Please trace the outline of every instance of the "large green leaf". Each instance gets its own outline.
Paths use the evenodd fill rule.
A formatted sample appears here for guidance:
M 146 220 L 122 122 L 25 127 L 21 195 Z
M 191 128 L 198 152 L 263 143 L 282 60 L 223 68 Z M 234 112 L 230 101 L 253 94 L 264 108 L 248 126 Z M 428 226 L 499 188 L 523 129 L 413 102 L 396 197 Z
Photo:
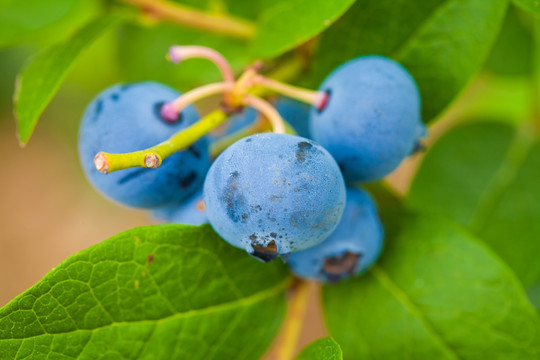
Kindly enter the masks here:
M 255 359 L 263 353 L 277 332 L 285 312 L 286 303 L 284 293 L 290 281 L 287 271 L 282 263 L 263 264 L 232 247 L 218 237 L 209 226 L 164 225 L 138 228 L 120 234 L 73 256 L 62 263 L 35 285 L 0 310 L 0 354 L 2 359 L 120 359 Z
M 258 20 L 257 25 L 258 30 L 253 49 L 255 55 L 262 57 L 272 57 L 291 49 L 315 36 L 329 26 L 353 4 L 355 0 L 288 0 L 284 1 L 276 1 L 268 2 L 268 6 L 263 10 L 261 15 Z
M 453 218 L 490 245 L 513 269 L 526 286 L 540 280 L 540 263 L 537 258 L 540 251 L 540 190 L 540 144 L 531 137 L 529 130 L 517 131 L 508 125 L 489 123 L 478 123 L 460 127 L 450 132 L 437 142 L 427 155 L 412 185 L 409 198 L 409 204 L 412 208 L 438 212 Z
M 97 10 L 96 2 L 89 0 L 0 0 L 0 47 L 15 45 L 26 41 L 40 39 L 47 43 L 47 38 L 54 38 L 65 35 L 66 31 L 79 24 L 93 14 Z
M 39 117 L 58 89 L 73 64 L 83 49 L 89 45 L 108 29 L 119 23 L 121 17 L 105 16 L 90 23 L 64 42 L 60 44 L 53 45 L 37 55 L 20 74 L 17 80 L 17 86 L 15 96 L 15 114 L 17 119 L 19 141 L 24 144 L 28 141 L 37 123 Z M 99 71 L 97 68 L 90 71 Z
M 392 230 L 381 260 L 365 275 L 343 283 L 325 286 L 323 290 L 323 303 L 327 325 L 330 333 L 342 347 L 346 359 L 506 359 L 538 359 L 540 355 L 540 321 L 535 310 L 529 302 L 518 280 L 493 253 L 461 228 L 437 217 L 424 215 L 420 216 L 405 215 L 399 231 Z
M 326 337 L 317 340 L 306 346 L 296 358 L 296 360 L 342 360 L 343 356 L 342 351 L 339 345 L 335 340 L 330 337 Z
M 336 67 L 345 61 L 361 55 L 370 54 L 379 54 L 392 57 L 404 65 L 414 76 L 419 86 L 423 101 L 423 117 L 426 122 L 431 120 L 441 112 L 463 88 L 480 68 L 487 55 L 501 25 L 507 5 L 507 0 L 426 0 L 412 4 L 406 1 L 384 0 L 365 0 L 358 2 L 349 9 L 342 19 L 322 34 L 319 49 L 315 55 L 312 69 L 311 86 L 315 86 Z

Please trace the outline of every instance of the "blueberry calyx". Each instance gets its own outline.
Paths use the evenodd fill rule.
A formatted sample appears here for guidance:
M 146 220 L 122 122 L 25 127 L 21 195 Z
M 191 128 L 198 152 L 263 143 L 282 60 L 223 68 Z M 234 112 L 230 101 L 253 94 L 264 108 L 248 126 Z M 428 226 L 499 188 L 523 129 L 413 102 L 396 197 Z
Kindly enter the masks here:
M 322 269 L 322 274 L 326 277 L 327 281 L 331 283 L 335 283 L 346 277 L 350 277 L 354 274 L 359 262 L 361 255 L 346 251 L 345 253 L 325 258 Z
M 253 252 L 249 254 L 253 257 L 258 259 L 264 262 L 269 262 L 273 260 L 279 256 L 277 246 L 274 240 L 272 240 L 265 246 L 261 245 L 255 242 L 252 242 Z
M 323 112 L 327 107 L 329 103 L 332 92 L 331 89 L 327 89 L 323 91 L 326 95 L 323 100 L 317 107 L 317 111 L 319 114 Z
M 165 123 L 170 124 L 175 124 L 180 122 L 182 118 L 182 114 L 180 113 L 173 112 L 168 110 L 166 106 L 167 104 L 166 102 L 162 101 L 163 102 L 159 102 L 155 103 L 154 107 L 154 111 L 157 117 L 164 121 Z

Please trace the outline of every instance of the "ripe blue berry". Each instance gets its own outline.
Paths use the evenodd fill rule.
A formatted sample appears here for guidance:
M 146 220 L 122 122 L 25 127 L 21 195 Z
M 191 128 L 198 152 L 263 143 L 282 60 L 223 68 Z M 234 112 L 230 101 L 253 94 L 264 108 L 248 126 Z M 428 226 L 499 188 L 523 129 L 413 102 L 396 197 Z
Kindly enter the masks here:
M 164 103 L 172 100 L 181 95 L 175 90 L 156 82 L 144 82 L 128 85 L 115 85 L 101 92 L 88 106 L 83 118 L 79 135 L 79 154 L 85 174 L 94 187 L 104 195 L 122 204 L 135 207 L 149 208 L 161 206 L 169 202 L 180 202 L 201 187 L 210 164 L 207 140 L 203 139 L 192 145 L 188 150 L 176 153 L 165 159 L 158 169 L 134 168 L 118 171 L 105 175 L 96 170 L 93 163 L 94 156 L 101 151 L 112 153 L 122 153 L 145 149 L 165 140 L 175 133 L 198 120 L 199 116 L 192 106 L 187 107 L 173 123 L 165 121 L 160 117 L 160 106 Z
M 183 203 L 171 205 L 152 211 L 152 216 L 156 218 L 164 220 L 169 223 L 196 225 L 208 224 L 208 220 L 203 199 L 202 188 Z
M 310 106 L 304 103 L 288 98 L 284 97 L 280 97 L 276 103 L 275 106 L 278 111 L 285 121 L 291 125 L 300 137 L 311 138 L 309 128 L 309 122 Z
M 362 273 L 374 264 L 380 255 L 383 245 L 383 229 L 377 214 L 376 205 L 366 191 L 347 187 L 347 203 L 341 221 L 333 233 L 321 243 L 308 249 L 291 254 L 288 263 L 291 270 L 300 277 L 317 279 L 326 282 L 335 282 L 353 275 Z
M 426 131 L 421 119 L 420 109 L 421 105 L 419 92 L 414 80 L 404 67 L 394 61 L 380 56 L 364 56 L 346 62 L 332 72 L 324 81 L 319 89 L 329 95 L 328 104 L 321 110 L 311 109 L 310 124 L 311 136 L 332 154 L 340 166 L 347 181 L 372 181 L 385 176 L 395 169 L 403 159 L 413 152 Z
M 326 150 L 319 145 L 305 138 L 283 134 L 265 133 L 249 136 L 235 143 L 223 152 L 214 162 L 207 175 L 204 186 L 204 200 L 209 221 L 218 234 L 231 244 L 244 249 L 249 253 L 262 260 L 269 261 L 278 256 L 310 247 L 322 241 L 333 231 L 341 216 L 345 203 L 345 189 L 343 177 L 335 161 Z

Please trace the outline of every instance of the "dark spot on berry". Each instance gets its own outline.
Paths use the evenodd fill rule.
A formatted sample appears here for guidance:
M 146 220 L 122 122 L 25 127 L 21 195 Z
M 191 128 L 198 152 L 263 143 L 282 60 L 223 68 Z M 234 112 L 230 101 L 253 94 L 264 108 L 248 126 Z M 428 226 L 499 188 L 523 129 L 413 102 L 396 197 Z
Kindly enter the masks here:
M 233 222 L 245 221 L 246 219 L 243 218 L 243 214 L 247 214 L 249 212 L 245 197 L 240 193 L 239 178 L 240 174 L 238 171 L 234 171 L 227 180 L 227 183 L 221 196 L 221 200 L 224 201 L 227 207 L 227 214 Z
M 199 150 L 193 145 L 188 147 L 187 151 L 189 151 L 195 158 L 200 159 L 202 155 L 201 154 Z
M 94 122 L 98 119 L 103 109 L 103 101 L 101 100 L 99 100 L 96 105 L 94 114 L 93 118 L 92 118 Z
M 273 260 L 279 256 L 277 246 L 274 240 L 272 240 L 265 246 L 261 245 L 255 241 L 252 241 L 253 252 L 250 255 L 264 262 L 268 262 Z
M 143 168 L 139 168 L 141 169 L 137 169 L 128 173 L 124 176 L 120 178 L 117 182 L 119 185 L 124 184 L 142 175 L 148 171 L 153 169 Z
M 248 143 L 252 141 L 252 140 L 253 139 L 249 138 L 244 141 L 247 143 Z
M 257 236 L 254 234 L 252 234 L 249 236 L 250 240 L 255 241 L 257 240 Z
M 353 275 L 359 263 L 361 255 L 346 251 L 345 253 L 325 258 L 321 271 L 329 283 L 334 283 Z
M 241 217 L 242 221 L 246 221 L 248 219 L 249 215 L 246 213 L 242 213 Z
M 179 183 L 181 188 L 184 189 L 188 188 L 197 178 L 197 173 L 193 171 L 190 171 L 186 176 L 181 178 Z
M 281 202 L 283 199 L 283 195 L 271 195 L 270 197 L 270 201 L 273 202 Z
M 150 263 L 152 263 L 154 259 L 154 258 L 153 254 L 149 254 L 147 258 L 147 262 Z
M 278 235 L 274 232 L 271 232 L 270 234 L 270 238 L 271 237 L 275 239 L 277 236 Z
M 118 95 L 120 94 L 115 93 L 111 94 L 110 99 L 111 97 L 111 100 L 115 102 L 119 100 L 120 96 Z
M 296 152 L 296 159 L 299 164 L 303 164 L 306 160 L 306 153 L 309 152 L 313 145 L 306 141 L 302 141 L 297 144 L 298 148 Z

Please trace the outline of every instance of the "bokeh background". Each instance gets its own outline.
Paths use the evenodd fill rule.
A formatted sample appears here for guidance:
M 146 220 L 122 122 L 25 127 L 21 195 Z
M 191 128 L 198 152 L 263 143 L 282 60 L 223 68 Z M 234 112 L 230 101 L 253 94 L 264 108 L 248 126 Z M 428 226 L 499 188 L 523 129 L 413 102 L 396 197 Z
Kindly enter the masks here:
M 191 39 L 189 30 L 172 30 L 171 25 L 159 25 L 147 22 L 145 31 L 134 28 L 109 33 L 87 49 L 76 63 L 62 87 L 44 113 L 28 145 L 21 149 L 16 136 L 16 128 L 12 110 L 12 98 L 16 76 L 30 56 L 46 46 L 60 40 L 70 32 L 65 30 L 75 28 L 93 15 L 97 10 L 91 1 L 78 1 L 76 6 L 86 6 L 84 15 L 74 7 L 75 2 L 67 2 L 68 6 L 62 16 L 64 22 L 32 35 L 25 45 L 0 50 L 0 154 L 2 161 L 0 181 L 0 307 L 37 281 L 66 257 L 124 230 L 152 223 L 145 211 L 129 209 L 110 202 L 98 195 L 87 182 L 80 167 L 76 148 L 78 125 L 86 104 L 102 89 L 116 82 L 149 79 L 163 80 L 183 90 L 193 86 L 197 81 L 189 75 L 193 70 L 188 63 L 182 70 L 167 63 L 164 56 L 169 44 Z M 448 129 L 461 122 L 485 119 L 507 122 L 518 122 L 530 116 L 531 102 L 530 80 L 532 43 L 530 18 L 513 8 L 509 12 L 502 31 L 484 69 L 430 131 L 427 146 Z M 409 182 L 422 155 L 407 160 L 386 180 L 399 194 L 407 193 Z M 316 301 L 313 296 L 299 348 L 322 335 L 325 331 Z M 210 66 L 196 64 L 204 78 L 217 79 L 218 73 Z M 236 66 L 249 65 L 236 58 Z M 134 57 L 139 61 L 126 61 Z M 314 284 L 312 292 L 318 291 Z

